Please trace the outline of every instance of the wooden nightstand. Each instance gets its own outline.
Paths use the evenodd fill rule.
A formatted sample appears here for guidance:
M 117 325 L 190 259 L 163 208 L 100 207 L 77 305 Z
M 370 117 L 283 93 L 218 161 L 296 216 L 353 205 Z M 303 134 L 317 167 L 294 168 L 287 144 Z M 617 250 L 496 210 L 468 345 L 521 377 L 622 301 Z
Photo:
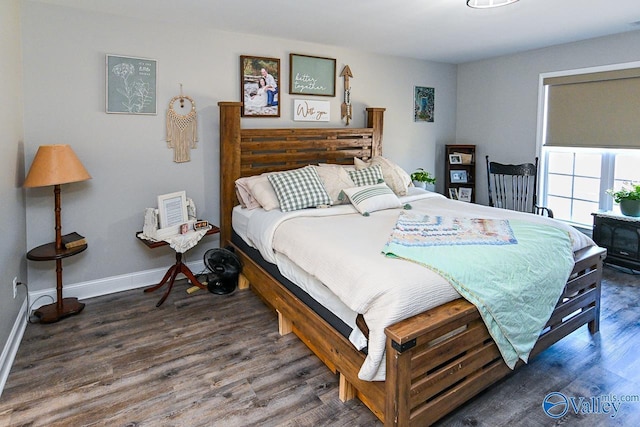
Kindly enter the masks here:
M 154 291 L 162 287 L 165 283 L 169 284 L 163 296 L 156 305 L 157 308 L 164 302 L 172 290 L 176 276 L 180 273 L 184 274 L 190 281 L 193 285 L 203 289 L 207 289 L 207 287 L 199 282 L 187 265 L 182 262 L 182 252 L 176 252 L 176 263 L 170 267 L 162 279 L 157 285 L 144 289 L 145 293 Z M 164 241 L 152 241 L 144 239 L 139 236 L 142 232 L 140 231 L 136 233 L 136 237 L 148 247 L 152 249 L 169 245 Z M 219 233 L 220 229 L 216 226 L 212 226 L 206 233 L 205 236 Z

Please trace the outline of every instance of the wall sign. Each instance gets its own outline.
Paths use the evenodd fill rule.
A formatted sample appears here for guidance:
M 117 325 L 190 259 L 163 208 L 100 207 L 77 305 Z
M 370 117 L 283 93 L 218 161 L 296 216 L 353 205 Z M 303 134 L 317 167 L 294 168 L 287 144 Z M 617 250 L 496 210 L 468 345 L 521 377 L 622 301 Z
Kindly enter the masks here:
M 311 121 L 328 122 L 330 119 L 330 101 L 301 100 L 294 100 L 294 121 Z
M 290 54 L 290 79 L 289 94 L 296 94 L 325 96 L 335 96 L 336 64 L 336 60 L 331 58 L 326 58 L 295 54 Z

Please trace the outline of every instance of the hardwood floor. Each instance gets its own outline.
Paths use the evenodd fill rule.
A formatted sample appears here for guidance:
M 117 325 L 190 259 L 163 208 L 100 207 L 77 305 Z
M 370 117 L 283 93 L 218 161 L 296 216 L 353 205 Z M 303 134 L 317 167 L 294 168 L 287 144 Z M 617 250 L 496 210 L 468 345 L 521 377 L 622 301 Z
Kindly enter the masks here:
M 85 300 L 86 308 L 81 314 L 50 325 L 29 324 L 0 400 L 0 426 L 244 426 L 248 425 L 323 426 L 380 426 L 379 421 L 358 401 L 343 403 L 338 400 L 338 379 L 292 334 L 282 337 L 277 334 L 277 318 L 252 292 L 238 291 L 225 297 L 201 291 L 189 295 L 185 291 L 188 285 L 180 281 L 163 306 L 155 308 L 159 293 L 146 294 L 136 290 Z M 439 422 L 439 426 L 635 426 L 640 418 L 640 401 L 622 403 L 616 416 L 589 413 L 588 408 L 576 415 L 571 408 L 562 419 L 554 420 L 542 411 L 542 401 L 549 392 L 560 392 L 569 398 L 612 396 L 617 399 L 640 395 L 640 278 L 607 266 L 605 273 L 600 333 L 592 337 L 585 326 L 541 354 L 529 364 L 469 402 Z

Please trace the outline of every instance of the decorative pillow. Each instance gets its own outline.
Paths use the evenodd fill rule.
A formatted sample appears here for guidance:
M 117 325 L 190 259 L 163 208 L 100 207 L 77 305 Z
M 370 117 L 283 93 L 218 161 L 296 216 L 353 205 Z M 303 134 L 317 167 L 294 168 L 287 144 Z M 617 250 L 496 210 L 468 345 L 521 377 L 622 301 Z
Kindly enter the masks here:
M 349 199 L 354 207 L 362 214 L 366 216 L 375 211 L 394 208 L 398 208 L 402 206 L 400 199 L 394 193 L 385 183 L 382 183 L 374 185 L 350 188 L 343 191 Z
M 249 185 L 249 181 L 259 178 L 258 176 L 254 176 L 250 177 L 243 177 L 236 180 L 235 183 L 236 195 L 242 207 L 249 209 L 254 209 L 260 207 L 260 203 L 256 199 L 251 192 Z
M 377 184 L 384 181 L 381 167 L 378 165 L 366 168 L 352 171 L 348 171 L 350 177 L 354 183 L 358 187 L 368 185 L 372 185 Z
M 313 166 L 317 173 L 323 185 L 334 205 L 348 202 L 346 198 L 341 200 L 339 196 L 343 189 L 354 187 L 355 185 L 344 168 L 338 165 L 326 165 L 321 167 Z
M 268 179 L 272 186 L 277 196 L 280 205 L 280 209 L 284 212 L 325 205 L 331 205 L 332 201 L 322 184 L 315 169 L 310 166 L 302 168 L 268 175 Z
M 279 208 L 280 206 L 277 196 L 271 184 L 268 179 L 268 176 L 274 173 L 264 173 L 264 174 L 246 178 L 246 181 L 241 182 L 241 187 L 243 183 L 248 189 L 250 194 L 259 204 L 262 208 L 268 211 Z M 238 187 L 238 181 L 236 181 L 237 189 Z M 244 178 L 240 178 L 241 181 Z
M 381 167 L 383 178 L 385 182 L 394 192 L 397 196 L 403 196 L 407 194 L 407 189 L 412 183 L 410 176 L 407 172 L 394 162 L 382 156 L 375 156 L 369 161 L 364 161 L 354 157 L 354 164 L 357 170 L 358 170 L 377 165 Z

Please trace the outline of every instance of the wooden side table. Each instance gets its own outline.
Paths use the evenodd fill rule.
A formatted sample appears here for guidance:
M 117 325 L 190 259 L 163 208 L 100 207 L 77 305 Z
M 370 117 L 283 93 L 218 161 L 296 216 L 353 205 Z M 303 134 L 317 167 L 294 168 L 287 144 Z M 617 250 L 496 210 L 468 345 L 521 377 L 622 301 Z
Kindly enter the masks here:
M 67 317 L 81 312 L 86 305 L 79 302 L 77 298 L 63 298 L 62 293 L 63 288 L 62 279 L 62 259 L 76 255 L 87 249 L 88 245 L 84 244 L 79 246 L 67 249 L 63 246 L 60 248 L 56 248 L 56 243 L 52 242 L 37 247 L 29 251 L 26 256 L 28 260 L 39 261 L 56 261 L 56 287 L 57 299 L 55 303 L 42 306 L 33 313 L 39 318 L 41 323 L 52 323 Z
M 203 289 L 207 289 L 207 287 L 199 282 L 187 265 L 182 262 L 182 252 L 176 252 L 176 263 L 169 268 L 160 282 L 154 286 L 144 289 L 144 293 L 152 292 L 160 288 L 166 283 L 168 283 L 167 289 L 162 297 L 155 306 L 160 307 L 164 302 L 172 290 L 176 276 L 180 273 L 184 274 L 190 281 L 193 285 Z M 169 245 L 164 241 L 152 241 L 144 239 L 138 236 L 143 232 L 138 231 L 135 236 L 148 247 L 152 249 Z M 209 235 L 220 233 L 220 228 L 211 225 L 211 229 L 208 230 L 203 237 Z

